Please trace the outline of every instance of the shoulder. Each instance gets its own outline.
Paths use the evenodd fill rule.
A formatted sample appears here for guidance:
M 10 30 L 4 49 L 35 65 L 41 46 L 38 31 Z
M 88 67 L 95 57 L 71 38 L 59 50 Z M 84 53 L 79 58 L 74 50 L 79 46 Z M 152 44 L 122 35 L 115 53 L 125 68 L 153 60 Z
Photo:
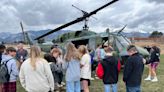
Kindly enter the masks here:
M 87 54 L 85 54 L 81 57 L 84 58 L 90 58 L 90 56 L 87 52 Z

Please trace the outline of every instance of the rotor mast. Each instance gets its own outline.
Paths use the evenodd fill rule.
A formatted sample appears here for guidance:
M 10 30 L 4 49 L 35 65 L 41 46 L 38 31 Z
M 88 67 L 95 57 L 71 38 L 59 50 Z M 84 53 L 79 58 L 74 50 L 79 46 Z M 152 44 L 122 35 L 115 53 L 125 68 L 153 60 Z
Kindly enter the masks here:
M 120 0 L 114 0 L 104 5 L 93 11 L 89 13 L 84 16 L 78 18 L 65 24 L 58 27 L 40 36 L 34 39 L 37 40 L 46 36 L 52 33 L 60 30 L 74 24 L 82 21 L 86 19 L 85 18 L 89 17 L 95 14 L 99 11 L 108 6 L 118 1 Z

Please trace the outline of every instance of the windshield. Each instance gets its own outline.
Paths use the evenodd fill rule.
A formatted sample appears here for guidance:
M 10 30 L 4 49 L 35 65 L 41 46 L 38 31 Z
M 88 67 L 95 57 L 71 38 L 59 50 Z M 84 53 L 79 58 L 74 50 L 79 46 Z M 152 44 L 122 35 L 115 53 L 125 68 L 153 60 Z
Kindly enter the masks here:
M 119 51 L 121 51 L 125 49 L 131 44 L 130 40 L 125 37 L 121 36 L 117 36 L 116 39 L 117 37 L 116 42 L 116 46 L 118 47 Z

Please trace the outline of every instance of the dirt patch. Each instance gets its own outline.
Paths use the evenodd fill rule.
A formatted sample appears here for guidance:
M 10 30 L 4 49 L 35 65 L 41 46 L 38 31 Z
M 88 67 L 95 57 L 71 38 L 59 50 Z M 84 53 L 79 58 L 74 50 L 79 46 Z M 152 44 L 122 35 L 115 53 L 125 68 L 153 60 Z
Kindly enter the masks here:
M 135 42 L 135 45 L 137 45 L 142 47 L 147 46 L 151 46 L 149 47 L 153 46 L 156 46 L 160 48 L 161 52 L 161 54 L 164 54 L 164 44 L 159 43 L 155 42 L 148 42 L 144 41 L 146 42 Z

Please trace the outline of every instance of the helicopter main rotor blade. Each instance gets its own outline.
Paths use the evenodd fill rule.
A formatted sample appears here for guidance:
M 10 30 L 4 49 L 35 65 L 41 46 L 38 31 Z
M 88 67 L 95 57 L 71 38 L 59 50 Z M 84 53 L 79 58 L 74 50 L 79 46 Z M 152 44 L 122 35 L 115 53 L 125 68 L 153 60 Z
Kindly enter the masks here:
M 22 30 L 24 41 L 25 43 L 26 41 L 25 33 L 22 22 L 20 22 L 20 25 Z
M 84 15 L 84 16 L 78 18 L 66 24 L 62 25 L 59 27 L 46 33 L 47 34 L 44 34 L 34 39 L 37 40 L 46 36 L 52 33 L 60 30 L 74 24 L 84 20 L 89 17 L 93 15 L 94 14 L 95 14 L 99 11 L 108 6 L 120 0 L 114 0 L 108 3 L 93 11 L 89 13 Z

